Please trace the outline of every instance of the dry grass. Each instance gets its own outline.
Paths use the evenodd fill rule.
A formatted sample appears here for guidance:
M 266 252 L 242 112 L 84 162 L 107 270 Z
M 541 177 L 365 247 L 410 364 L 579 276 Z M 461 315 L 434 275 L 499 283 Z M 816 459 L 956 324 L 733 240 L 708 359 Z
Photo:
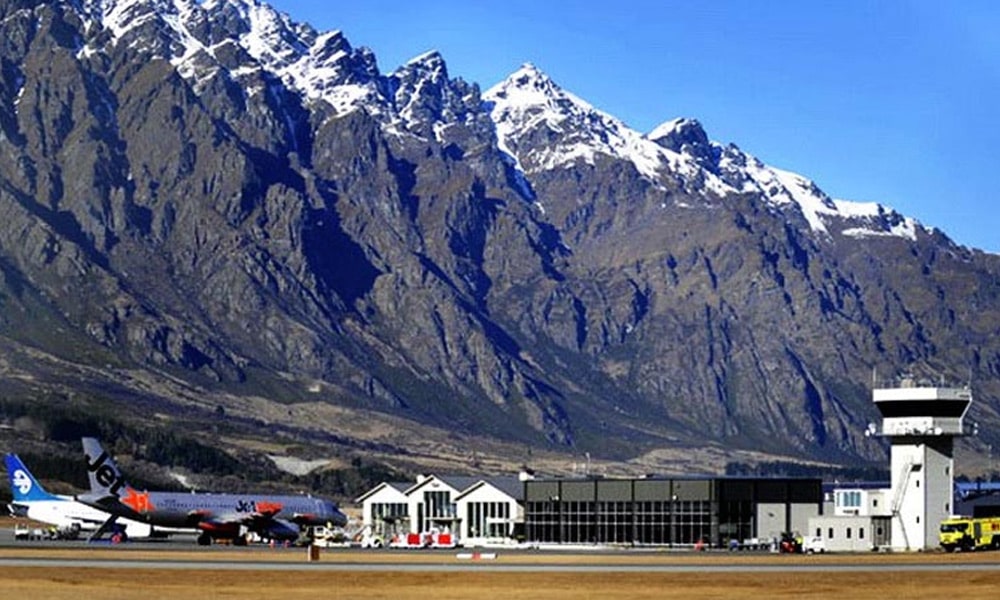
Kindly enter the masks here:
M 385 571 L 254 571 L 7 567 L 0 576 L 0 590 L 3 598 L 132 600 L 139 594 L 163 600 L 205 598 L 362 599 L 393 598 L 446 600 L 472 598 L 523 600 L 543 598 L 549 600 L 628 598 L 632 599 L 675 598 L 834 598 L 870 599 L 923 598 L 958 600 L 989 597 L 1000 587 L 1000 571 L 929 572 L 884 570 L 886 563 L 918 563 L 999 562 L 1000 554 L 948 555 L 939 554 L 839 555 L 819 557 L 759 556 L 719 554 L 701 555 L 665 553 L 606 555 L 502 554 L 497 559 L 505 564 L 706 564 L 869 564 L 872 570 L 836 572 L 644 573 L 402 572 L 393 569 L 393 563 L 458 563 L 453 554 L 411 552 L 373 553 L 350 551 L 324 551 L 322 562 L 384 562 Z M 305 551 L 141 551 L 124 548 L 90 549 L 55 549 L 29 547 L 0 550 L 0 557 L 14 556 L 182 560 L 305 561 Z
M 445 600 L 471 598 L 523 600 L 543 598 L 550 600 L 629 598 L 698 598 L 703 600 L 721 598 L 849 598 L 856 599 L 927 598 L 959 600 L 989 597 L 1000 584 L 1000 572 L 974 572 L 955 577 L 929 572 L 798 573 L 673 573 L 464 573 L 337 572 L 272 572 L 125 570 L 70 568 L 20 568 L 5 570 L 0 585 L 4 597 L 63 600 L 89 598 L 133 600 L 139 594 L 162 600 L 202 598 L 274 598 L 293 599 L 338 598 L 362 599 L 393 598 Z

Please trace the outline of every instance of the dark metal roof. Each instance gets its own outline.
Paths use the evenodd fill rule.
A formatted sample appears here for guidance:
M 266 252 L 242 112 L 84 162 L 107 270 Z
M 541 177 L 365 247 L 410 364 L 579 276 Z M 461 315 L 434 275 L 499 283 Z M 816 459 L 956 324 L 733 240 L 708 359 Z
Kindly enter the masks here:
M 456 499 L 460 498 L 478 489 L 484 485 L 490 485 L 505 494 L 518 501 L 523 501 L 524 497 L 524 483 L 517 477 L 507 476 L 509 477 L 488 477 L 479 479 L 475 484 L 462 491 Z

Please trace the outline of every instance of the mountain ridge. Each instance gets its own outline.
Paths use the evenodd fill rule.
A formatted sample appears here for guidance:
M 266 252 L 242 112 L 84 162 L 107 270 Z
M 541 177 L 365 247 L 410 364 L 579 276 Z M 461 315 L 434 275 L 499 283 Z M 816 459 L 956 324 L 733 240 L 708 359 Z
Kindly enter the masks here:
M 432 50 L 383 75 L 369 49 L 354 49 L 341 32 L 319 33 L 258 2 L 96 1 L 44 3 L 0 0 L 4 86 L 0 96 L 2 298 L 0 335 L 13 347 L 33 348 L 51 367 L 18 360 L 19 379 L 72 396 L 73 383 L 127 406 L 151 404 L 196 424 L 215 422 L 219 406 L 229 420 L 281 430 L 283 439 L 378 441 L 401 451 L 417 431 L 434 432 L 429 448 L 476 443 L 519 455 L 522 447 L 573 455 L 582 451 L 623 463 L 668 454 L 675 465 L 718 465 L 722 453 L 828 461 L 871 460 L 884 450 L 862 433 L 874 412 L 866 388 L 872 368 L 959 379 L 976 372 L 978 419 L 997 422 L 1000 350 L 990 336 L 996 331 L 999 262 L 885 207 L 832 200 L 807 178 L 768 166 L 735 146 L 715 143 L 694 119 L 675 119 L 643 135 L 558 87 L 536 67 L 525 67 L 487 91 L 449 74 L 444 57 Z M 365 419 L 412 432 L 371 431 Z

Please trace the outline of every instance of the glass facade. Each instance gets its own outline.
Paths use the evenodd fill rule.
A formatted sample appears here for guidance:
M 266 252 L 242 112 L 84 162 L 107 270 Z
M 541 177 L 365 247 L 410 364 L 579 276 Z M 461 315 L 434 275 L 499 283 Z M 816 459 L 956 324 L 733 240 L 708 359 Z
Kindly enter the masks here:
M 449 491 L 425 491 L 423 501 L 418 507 L 417 523 L 418 531 L 424 531 L 439 525 L 451 526 L 457 519 L 457 505 L 451 501 L 451 495 Z
M 754 480 L 721 478 L 698 480 L 532 480 L 525 483 L 525 536 L 527 541 L 547 543 L 583 543 L 693 546 L 700 542 L 721 547 L 730 539 L 745 539 L 757 536 L 755 517 L 758 503 L 784 504 L 789 515 L 791 504 L 808 504 L 819 508 L 823 502 L 820 480 Z
M 671 503 L 662 501 L 647 501 L 636 503 L 636 529 L 634 539 L 641 544 L 662 545 L 670 543 Z
M 468 531 L 470 537 L 505 537 L 509 535 L 511 528 L 510 504 L 506 502 L 469 502 L 467 506 Z
M 373 524 L 375 529 L 374 533 L 381 535 L 392 534 L 408 530 L 408 505 L 405 503 L 373 503 L 370 508 L 369 522 Z

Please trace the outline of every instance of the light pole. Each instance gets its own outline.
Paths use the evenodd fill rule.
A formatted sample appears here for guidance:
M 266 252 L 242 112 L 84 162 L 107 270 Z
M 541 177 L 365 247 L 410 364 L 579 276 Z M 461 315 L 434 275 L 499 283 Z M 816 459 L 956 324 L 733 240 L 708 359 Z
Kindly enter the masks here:
M 677 496 L 675 493 L 671 498 L 670 517 L 670 547 L 673 548 L 676 540 L 676 518 Z

